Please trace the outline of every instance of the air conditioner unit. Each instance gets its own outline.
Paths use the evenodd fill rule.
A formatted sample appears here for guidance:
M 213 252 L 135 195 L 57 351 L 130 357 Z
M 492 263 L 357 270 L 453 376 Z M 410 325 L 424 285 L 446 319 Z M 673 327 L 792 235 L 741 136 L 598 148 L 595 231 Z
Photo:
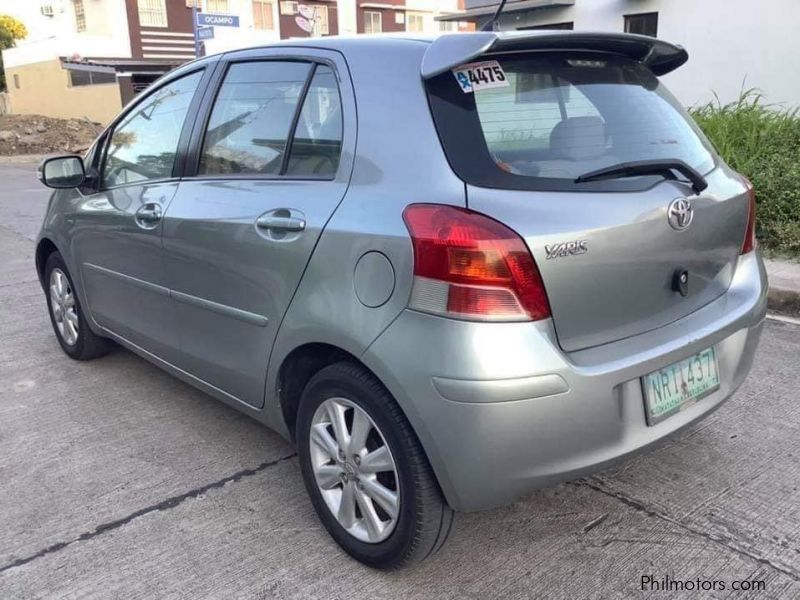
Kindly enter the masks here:
M 288 15 L 294 15 L 298 13 L 298 2 L 294 1 L 288 1 L 284 0 L 280 2 L 280 10 L 281 14 Z

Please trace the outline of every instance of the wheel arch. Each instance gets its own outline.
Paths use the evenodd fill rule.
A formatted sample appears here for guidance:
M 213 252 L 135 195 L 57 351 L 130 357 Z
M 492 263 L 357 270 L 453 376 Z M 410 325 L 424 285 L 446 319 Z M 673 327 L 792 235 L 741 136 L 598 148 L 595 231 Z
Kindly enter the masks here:
M 352 362 L 367 368 L 358 358 L 349 352 L 333 344 L 313 342 L 303 344 L 293 349 L 283 360 L 278 370 L 277 379 L 277 394 L 284 423 L 293 441 L 297 441 L 295 429 L 297 413 L 302 394 L 309 380 L 318 372 L 325 367 L 338 362 L 345 361 Z
M 60 252 L 55 243 L 50 238 L 44 237 L 38 241 L 35 253 L 35 264 L 40 283 L 43 287 L 45 286 L 44 277 L 45 266 L 50 255 L 56 252 Z

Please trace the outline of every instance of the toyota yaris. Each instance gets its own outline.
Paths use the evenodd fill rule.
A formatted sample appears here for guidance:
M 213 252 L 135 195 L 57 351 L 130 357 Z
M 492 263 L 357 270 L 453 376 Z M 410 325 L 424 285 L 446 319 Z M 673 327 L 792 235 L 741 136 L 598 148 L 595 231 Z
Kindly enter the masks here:
M 750 369 L 765 314 L 767 281 L 754 236 L 754 193 L 748 182 L 726 165 L 660 79 L 689 58 L 681 47 L 644 36 L 558 32 L 478 33 L 425 38 L 369 37 L 299 40 L 209 57 L 180 67 L 140 95 L 101 135 L 86 156 L 49 159 L 39 173 L 54 192 L 38 241 L 36 260 L 57 340 L 70 357 L 84 361 L 104 354 L 112 340 L 272 428 L 297 444 L 303 479 L 321 522 L 346 552 L 369 565 L 391 569 L 426 558 L 443 545 L 456 512 L 500 506 L 538 488 L 590 473 L 644 449 L 708 415 L 736 390 Z

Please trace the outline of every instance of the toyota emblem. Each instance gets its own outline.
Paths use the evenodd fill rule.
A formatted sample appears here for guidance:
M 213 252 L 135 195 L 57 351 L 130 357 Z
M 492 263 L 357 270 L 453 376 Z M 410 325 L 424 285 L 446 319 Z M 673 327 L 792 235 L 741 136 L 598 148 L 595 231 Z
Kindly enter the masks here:
M 685 198 L 678 198 L 671 202 L 667 210 L 667 215 L 670 226 L 674 229 L 680 231 L 687 229 L 693 220 L 694 212 L 689 199 Z

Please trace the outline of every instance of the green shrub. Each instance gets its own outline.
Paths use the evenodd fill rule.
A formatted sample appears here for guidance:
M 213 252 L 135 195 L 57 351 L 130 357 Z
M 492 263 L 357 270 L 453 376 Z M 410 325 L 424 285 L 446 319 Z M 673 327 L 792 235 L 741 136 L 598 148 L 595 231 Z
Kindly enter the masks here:
M 728 164 L 753 182 L 757 199 L 757 234 L 761 247 L 770 254 L 800 256 L 800 114 L 797 109 L 790 110 L 765 104 L 762 95 L 755 90 L 746 90 L 737 101 L 724 105 L 718 101 L 692 110 L 692 115 Z

